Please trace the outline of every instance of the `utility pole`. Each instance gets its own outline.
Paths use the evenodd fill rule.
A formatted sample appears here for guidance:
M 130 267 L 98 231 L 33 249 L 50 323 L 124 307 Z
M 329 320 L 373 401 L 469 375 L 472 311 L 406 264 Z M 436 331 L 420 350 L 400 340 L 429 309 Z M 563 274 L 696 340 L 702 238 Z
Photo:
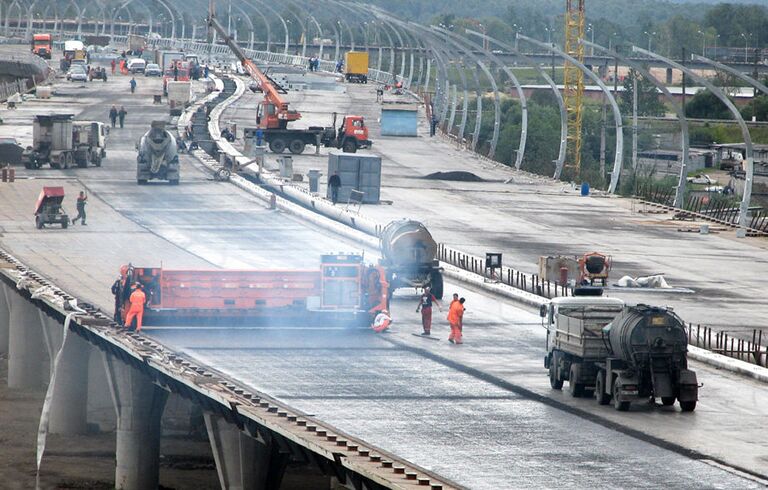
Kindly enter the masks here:
M 683 70 L 682 75 L 682 108 L 684 115 L 686 110 L 686 74 Z M 684 46 L 682 49 L 682 58 L 681 65 L 684 66 L 686 65 L 686 50 Z
M 633 138 L 632 143 L 632 166 L 635 171 L 637 168 L 638 140 L 638 73 L 633 71 L 633 119 L 632 134 Z
M 601 99 L 602 101 L 602 120 L 600 136 L 600 157 L 599 155 L 600 173 L 602 178 L 605 178 L 606 152 L 606 129 L 607 107 L 607 103 L 606 98 L 604 92 Z M 606 73 L 607 71 L 607 63 L 606 65 Z M 614 92 L 614 98 L 615 96 L 615 90 Z

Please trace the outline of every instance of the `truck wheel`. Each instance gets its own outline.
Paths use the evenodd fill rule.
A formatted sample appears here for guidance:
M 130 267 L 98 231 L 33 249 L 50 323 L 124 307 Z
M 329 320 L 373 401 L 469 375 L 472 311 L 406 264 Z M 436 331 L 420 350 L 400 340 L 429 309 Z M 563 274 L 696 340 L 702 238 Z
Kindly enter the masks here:
M 44 225 L 42 218 L 40 216 L 36 216 L 35 219 L 35 224 L 37 229 L 42 229 Z
M 77 159 L 77 166 L 80 168 L 87 168 L 90 162 L 89 163 L 90 158 L 90 154 L 91 153 L 87 152 L 82 159 Z
M 557 380 L 556 366 L 557 362 L 555 357 L 553 354 L 551 361 L 550 359 L 549 372 L 550 384 L 551 388 L 557 390 L 561 390 L 563 385 L 563 381 L 558 379 Z
M 34 168 L 34 164 L 30 161 L 24 161 L 24 167 L 27 169 L 32 169 Z
M 610 400 L 610 396 L 605 391 L 605 373 L 602 371 L 600 371 L 597 376 L 595 392 L 594 394 L 597 401 L 600 405 L 607 405 Z
M 630 402 L 626 401 L 619 401 L 619 391 L 620 387 L 618 382 L 615 382 L 613 390 L 613 396 L 614 408 L 618 411 L 628 411 L 630 407 Z
M 49 163 L 51 168 L 56 169 L 61 169 L 62 167 L 59 161 L 50 160 L 50 162 Z
M 348 139 L 343 143 L 342 148 L 343 152 L 350 153 L 356 153 L 357 149 L 357 145 L 354 139 Z
M 286 147 L 286 142 L 282 139 L 276 139 L 269 142 L 269 146 L 270 150 L 271 151 L 278 154 L 283 153 Z
M 101 167 L 102 161 L 102 157 L 99 155 L 98 155 L 93 158 L 93 164 L 97 167 Z
M 137 179 L 137 184 L 140 185 L 145 185 L 147 184 L 147 180 L 145 179 Z
M 693 401 L 684 401 L 686 402 L 681 401 L 680 404 L 681 410 L 684 412 L 691 412 L 695 410 L 697 402 L 695 400 Z
M 302 154 L 305 149 L 305 143 L 301 140 L 297 139 L 290 141 L 289 147 L 289 151 L 293 154 Z
M 68 219 L 65 219 L 61 221 L 61 225 L 62 229 L 67 229 L 69 224 Z
M 569 377 L 569 390 L 570 394 L 574 397 L 581 397 L 584 392 L 584 384 L 576 381 L 578 379 L 577 370 L 577 364 L 572 364 L 570 368 Z
M 430 273 L 430 286 L 432 294 L 439 300 L 443 299 L 444 291 L 444 286 L 442 272 L 435 270 Z
M 674 404 L 676 400 L 677 399 L 673 396 L 669 397 L 661 397 L 662 405 L 665 406 L 670 406 Z

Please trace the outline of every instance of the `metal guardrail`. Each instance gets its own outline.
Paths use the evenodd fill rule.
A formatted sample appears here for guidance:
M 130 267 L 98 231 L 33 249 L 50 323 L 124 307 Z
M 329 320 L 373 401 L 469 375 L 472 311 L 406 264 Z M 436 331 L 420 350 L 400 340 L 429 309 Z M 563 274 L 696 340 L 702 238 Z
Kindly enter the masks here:
M 716 331 L 711 327 L 691 324 L 683 324 L 687 331 L 689 344 L 698 347 L 723 355 L 763 367 L 768 368 L 768 345 L 763 345 L 763 331 L 759 329 L 752 329 L 752 341 L 729 336 L 727 332 L 721 331 Z

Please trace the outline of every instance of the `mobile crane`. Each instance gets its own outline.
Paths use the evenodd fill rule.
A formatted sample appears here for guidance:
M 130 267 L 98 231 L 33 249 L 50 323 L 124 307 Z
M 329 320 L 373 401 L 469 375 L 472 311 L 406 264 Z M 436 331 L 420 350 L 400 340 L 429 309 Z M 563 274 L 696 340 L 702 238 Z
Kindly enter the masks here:
M 333 125 L 328 127 L 311 127 L 304 129 L 288 129 L 288 123 L 301 119 L 301 112 L 289 109 L 289 104 L 280 96 L 287 92 L 266 74 L 260 70 L 252 60 L 246 57 L 242 50 L 216 19 L 213 0 L 209 4 L 208 26 L 218 34 L 232 51 L 255 83 L 252 89 L 263 92 L 264 96 L 257 111 L 256 122 L 272 152 L 281 153 L 287 148 L 291 153 L 301 154 L 307 145 L 341 148 L 344 152 L 353 153 L 362 148 L 370 148 L 372 143 L 368 138 L 368 130 L 362 116 L 347 115 L 342 117 L 340 125 L 336 128 L 336 115 L 334 115 Z M 246 128 L 246 134 L 255 134 L 255 129 Z

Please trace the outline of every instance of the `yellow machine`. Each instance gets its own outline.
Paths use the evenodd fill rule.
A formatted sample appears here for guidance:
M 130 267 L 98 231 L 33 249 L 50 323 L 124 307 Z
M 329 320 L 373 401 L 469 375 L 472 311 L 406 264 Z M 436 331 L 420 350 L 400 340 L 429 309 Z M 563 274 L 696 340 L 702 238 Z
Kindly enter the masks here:
M 367 83 L 368 70 L 369 64 L 369 56 L 367 52 L 348 51 L 345 55 L 345 80 L 348 82 Z

